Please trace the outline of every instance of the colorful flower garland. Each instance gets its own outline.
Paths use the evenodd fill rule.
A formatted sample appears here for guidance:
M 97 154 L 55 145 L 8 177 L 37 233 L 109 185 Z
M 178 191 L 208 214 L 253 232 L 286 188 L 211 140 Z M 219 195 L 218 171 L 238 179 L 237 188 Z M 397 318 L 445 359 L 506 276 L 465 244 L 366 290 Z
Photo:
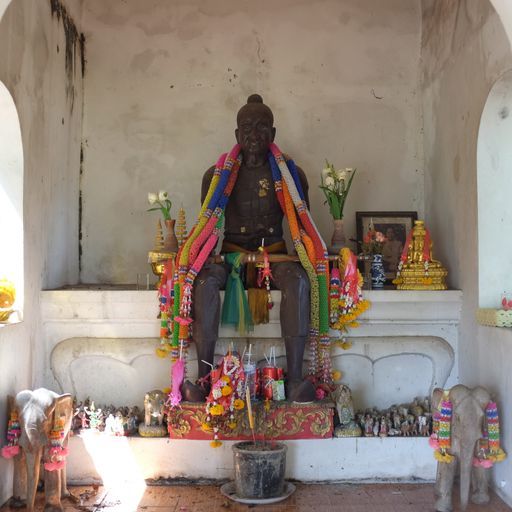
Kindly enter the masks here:
M 66 461 L 66 457 L 68 454 L 68 449 L 64 445 L 65 435 L 64 431 L 65 421 L 65 416 L 55 418 L 52 429 L 49 434 L 49 447 L 48 445 L 45 458 L 44 467 L 47 471 L 54 471 L 62 469 L 65 465 Z
M 10 413 L 10 418 L 8 422 L 6 435 L 7 439 L 7 445 L 2 448 L 1 453 L 2 457 L 7 458 L 11 458 L 18 455 L 20 449 L 19 444 L 19 439 L 21 434 L 21 430 L 17 411 L 13 409 Z
M 64 446 L 65 434 L 64 436 L 65 416 L 55 419 L 51 430 L 49 434 L 49 441 L 45 453 L 44 468 L 49 471 L 53 471 L 61 469 L 65 466 L 66 457 L 68 454 L 68 449 Z M 7 431 L 7 445 L 2 448 L 1 453 L 2 457 L 7 458 L 11 458 L 17 456 L 20 451 L 19 440 L 21 433 L 21 429 L 17 411 L 13 410 L 10 414 L 10 418 L 8 422 Z
M 161 326 L 161 344 L 158 354 L 164 356 L 170 353 L 172 360 L 176 361 L 178 357 L 186 359 L 186 352 L 190 341 L 191 329 L 192 290 L 195 279 L 218 241 L 222 225 L 225 208 L 235 184 L 242 159 L 238 143 L 229 153 L 221 156 L 216 164 L 214 174 L 196 224 L 176 257 L 175 273 L 172 279 L 162 280 L 160 299 L 162 313 Z M 312 359 L 310 371 L 319 382 L 331 383 L 328 292 L 329 272 L 326 247 L 307 208 L 298 173 L 293 161 L 286 161 L 278 147 L 271 143 L 269 158 L 277 198 L 289 224 L 294 246 L 311 282 L 311 295 L 310 332 Z
M 496 403 L 492 401 L 486 405 L 486 427 L 483 433 L 483 437 L 478 442 L 477 456 L 473 457 L 473 465 L 479 467 L 490 468 L 496 462 L 500 462 L 506 458 L 506 454 L 500 446 L 500 434 L 499 417 Z M 449 398 L 449 391 L 444 391 L 439 411 L 435 411 L 433 419 L 433 432 L 429 440 L 429 444 L 434 450 L 434 456 L 436 460 L 442 463 L 450 463 L 454 460 L 454 456 L 447 452 L 451 449 L 451 436 L 452 404 Z
M 211 389 L 206 401 L 206 420 L 202 427 L 204 431 L 213 433 L 212 447 L 218 447 L 222 444 L 219 438 L 219 433 L 226 428 L 233 430 L 237 425 L 234 414 L 235 410 L 240 410 L 244 408 L 245 374 L 239 357 L 233 353 L 229 352 L 222 360 L 219 366 L 221 368 L 219 379 L 212 383 Z
M 332 273 L 330 293 L 331 305 L 331 327 L 343 333 L 347 332 L 349 328 L 355 328 L 360 325 L 356 320 L 361 314 L 369 308 L 370 302 L 362 298 L 362 289 L 363 279 L 357 267 L 357 260 L 354 254 L 347 247 L 340 250 L 339 258 L 340 262 L 340 270 L 335 268 Z M 342 348 L 346 348 L 346 341 L 342 340 Z M 340 274 L 343 274 L 343 279 L 340 278 Z
M 433 433 L 429 441 L 430 446 L 435 449 L 434 456 L 437 461 L 444 463 L 451 463 L 455 457 L 447 452 L 451 447 L 451 431 L 452 409 L 452 404 L 449 398 L 449 391 L 444 391 L 442 400 L 440 405 L 440 409 L 438 413 L 436 413 L 433 429 Z

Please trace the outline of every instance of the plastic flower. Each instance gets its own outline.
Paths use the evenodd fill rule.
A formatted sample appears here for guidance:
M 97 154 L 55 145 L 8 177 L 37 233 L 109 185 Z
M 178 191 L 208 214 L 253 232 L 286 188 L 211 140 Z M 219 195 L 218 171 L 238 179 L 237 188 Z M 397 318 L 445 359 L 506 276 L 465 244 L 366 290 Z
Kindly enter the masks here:
M 242 399 L 236 398 L 233 405 L 235 410 L 240 410 L 244 409 L 245 405 L 244 401 Z
M 364 235 L 362 244 L 362 250 L 364 254 L 382 254 L 383 246 L 387 239 L 381 231 L 376 231 L 372 223 L 369 228 L 368 232 Z
M 232 392 L 232 388 L 228 385 L 226 385 L 222 387 L 222 394 L 223 396 L 227 396 L 231 394 Z
M 327 187 L 332 189 L 333 188 L 335 183 L 334 179 L 330 176 L 327 176 L 324 180 L 324 185 Z
M 219 416 L 223 414 L 224 412 L 224 407 L 220 404 L 215 404 L 217 405 L 213 405 L 210 409 L 210 414 L 214 416 Z
M 334 219 L 342 219 L 344 206 L 347 197 L 356 171 L 356 169 L 350 168 L 335 170 L 334 165 L 330 163 L 326 159 L 326 165 L 322 171 L 321 178 L 321 183 L 320 187 L 324 193 L 326 200 L 324 204 L 328 204 L 331 214 Z
M 332 372 L 332 379 L 335 381 L 337 381 L 341 379 L 342 373 L 340 371 L 336 370 L 335 370 L 333 371 Z
M 384 236 L 382 232 L 376 232 L 375 236 L 375 240 L 378 242 L 384 242 L 386 241 L 386 237 Z
M 346 180 L 348 175 L 349 175 L 349 170 L 347 169 L 340 169 L 336 171 L 336 176 L 338 181 L 344 181 Z
M 158 194 L 152 192 L 148 193 L 148 203 L 154 207 L 147 210 L 148 212 L 160 210 L 165 220 L 170 220 L 171 216 L 170 212 L 171 212 L 172 203 L 169 198 L 167 191 L 161 189 Z

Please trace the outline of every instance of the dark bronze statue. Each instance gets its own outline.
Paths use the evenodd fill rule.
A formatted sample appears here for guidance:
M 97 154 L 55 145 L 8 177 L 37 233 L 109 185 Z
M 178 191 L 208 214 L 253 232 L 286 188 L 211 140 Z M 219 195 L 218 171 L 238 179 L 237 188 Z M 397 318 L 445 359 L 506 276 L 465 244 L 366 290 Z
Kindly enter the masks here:
M 273 247 L 276 252 L 286 253 L 283 237 L 283 214 L 276 196 L 268 158 L 269 145 L 274 139 L 276 130 L 273 126 L 273 113 L 259 95 L 252 95 L 238 113 L 237 118 L 236 140 L 240 145 L 243 158 L 236 183 L 226 208 L 223 252 L 238 252 L 257 251 L 264 238 L 266 247 Z M 272 264 L 273 284 L 282 294 L 280 311 L 281 333 L 285 343 L 287 362 L 287 399 L 301 402 L 314 400 L 315 394 L 312 384 L 302 377 L 303 357 L 309 330 L 310 306 L 308 276 L 299 262 L 282 262 Z M 202 361 L 213 362 L 220 317 L 220 302 L 219 289 L 224 287 L 228 273 L 227 266 L 220 264 L 206 264 L 198 275 L 195 282 L 193 300 L 193 333 L 198 359 L 198 378 L 204 378 L 211 368 Z M 183 384 L 182 391 L 185 401 L 204 401 L 205 391 L 188 381 Z M 206 195 L 215 169 L 211 167 L 203 176 L 202 191 L 202 201 Z M 308 185 L 303 171 L 298 168 L 303 190 L 307 198 Z

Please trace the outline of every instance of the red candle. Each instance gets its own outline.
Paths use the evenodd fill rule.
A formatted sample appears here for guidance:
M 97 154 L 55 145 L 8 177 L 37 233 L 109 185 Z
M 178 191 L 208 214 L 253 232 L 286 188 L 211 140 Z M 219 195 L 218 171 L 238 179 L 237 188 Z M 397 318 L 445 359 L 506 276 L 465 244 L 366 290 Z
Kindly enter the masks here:
M 263 398 L 268 399 L 272 399 L 273 395 L 272 390 L 272 382 L 277 379 L 277 367 L 264 367 L 262 370 L 262 394 Z

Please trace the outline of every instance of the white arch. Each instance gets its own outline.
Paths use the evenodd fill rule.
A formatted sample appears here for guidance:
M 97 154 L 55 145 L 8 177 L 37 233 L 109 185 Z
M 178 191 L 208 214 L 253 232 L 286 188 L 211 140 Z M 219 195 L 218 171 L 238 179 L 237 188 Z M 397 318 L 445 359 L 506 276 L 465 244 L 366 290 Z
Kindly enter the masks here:
M 477 149 L 478 230 L 479 266 L 479 307 L 498 307 L 502 293 L 512 294 L 509 277 L 512 273 L 512 240 L 509 235 L 512 222 L 510 211 L 510 191 L 512 187 L 512 178 L 509 173 L 512 165 L 512 96 L 512 70 L 508 70 L 493 85 L 486 101 L 481 118 L 478 136 Z
M 20 311 L 23 303 L 23 272 L 24 268 L 23 235 L 23 150 L 20 123 L 16 107 L 13 98 L 5 85 L 0 80 L 0 230 L 1 240 L 0 261 L 0 278 L 4 277 L 15 283 L 17 297 L 15 308 Z

